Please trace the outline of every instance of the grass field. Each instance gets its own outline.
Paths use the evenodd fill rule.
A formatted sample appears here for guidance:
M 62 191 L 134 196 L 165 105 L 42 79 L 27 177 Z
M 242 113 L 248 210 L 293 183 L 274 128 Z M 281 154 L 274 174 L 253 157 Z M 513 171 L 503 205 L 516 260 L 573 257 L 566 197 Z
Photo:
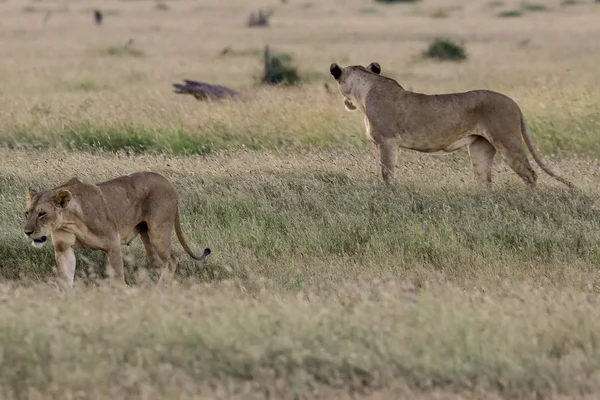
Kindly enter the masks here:
M 599 6 L 588 0 L 535 2 L 455 0 L 389 4 L 358 0 L 221 2 L 217 0 L 137 1 L 0 1 L 0 222 L 0 399 L 159 398 L 434 399 L 597 398 L 600 394 L 600 129 L 600 43 Z M 534 142 L 551 168 L 575 183 L 579 190 L 573 194 L 539 170 L 539 189 L 529 190 L 497 156 L 491 191 L 476 186 L 466 151 L 436 157 L 403 150 L 400 154 L 396 182 L 388 188 L 379 177 L 376 151 L 365 137 L 361 116 L 345 112 L 340 95 L 326 91 L 323 84 L 334 85 L 327 68 L 334 61 L 342 65 L 380 63 L 384 72 L 409 89 L 427 94 L 488 88 L 512 96 L 524 110 Z M 124 248 L 128 290 L 107 286 L 103 254 L 80 250 L 74 292 L 61 293 L 54 282 L 52 246 L 34 250 L 22 233 L 26 189 L 52 187 L 75 175 L 90 183 L 139 170 L 157 171 L 170 178 L 180 193 L 183 230 L 194 250 L 211 247 L 214 253 L 201 267 L 190 260 L 176 242 L 179 270 L 173 288 L 155 288 L 156 272 L 148 265 L 139 240 Z M 290 55 L 304 81 L 298 87 L 260 87 L 263 45 Z M 172 92 L 171 83 L 190 78 L 229 86 L 250 95 L 250 101 L 202 103 Z M 465 45 L 468 59 L 461 62 L 438 62 L 420 56 L 434 37 L 448 37 Z M 274 9 L 269 28 L 246 28 L 247 14 L 259 8 Z M 102 8 L 106 19 L 101 27 L 93 25 L 92 9 Z

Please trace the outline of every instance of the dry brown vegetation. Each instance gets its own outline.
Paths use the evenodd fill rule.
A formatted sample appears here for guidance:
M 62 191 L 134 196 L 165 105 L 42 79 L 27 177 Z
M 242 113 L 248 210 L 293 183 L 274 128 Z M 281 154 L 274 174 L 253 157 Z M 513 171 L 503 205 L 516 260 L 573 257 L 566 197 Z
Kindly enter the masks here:
M 543 12 L 534 3 L 427 0 L 393 4 L 353 0 L 224 2 L 220 0 L 138 1 L 8 1 L 0 2 L 0 218 L 3 228 L 0 234 L 0 398 L 182 398 L 409 398 L 413 399 L 596 398 L 600 392 L 599 268 L 600 264 L 600 114 L 598 17 L 600 6 L 589 0 L 565 6 L 560 0 L 544 2 Z M 540 171 L 539 188 L 531 192 L 497 157 L 492 191 L 476 187 L 465 150 L 444 157 L 401 151 L 396 183 L 390 188 L 379 182 L 375 151 L 364 136 L 361 117 L 345 112 L 340 97 L 323 89 L 331 61 L 342 65 L 380 62 L 384 72 L 415 92 L 436 93 L 485 88 L 511 95 L 523 108 L 534 142 L 552 168 L 575 183 L 580 190 L 573 195 Z M 51 248 L 33 249 L 21 232 L 26 187 L 47 188 L 75 175 L 91 182 L 138 170 L 153 170 L 169 177 L 181 193 L 183 229 L 192 246 L 208 245 L 214 252 L 201 268 L 179 251 L 178 279 L 173 288 L 155 288 L 156 273 L 149 268 L 139 242 L 125 248 L 128 288 L 122 291 L 106 286 L 103 255 L 80 250 L 75 291 L 60 293 L 52 282 L 54 261 Z M 291 56 L 304 82 L 296 87 L 261 87 L 263 45 Z M 246 101 L 201 102 L 172 92 L 171 84 L 186 78 L 224 85 L 251 95 Z M 464 44 L 469 58 L 459 63 L 440 63 L 421 56 L 434 37 L 447 37 Z M 247 28 L 246 15 L 256 9 L 274 10 L 268 28 Z M 102 27 L 92 23 L 95 7 L 105 13 Z M 503 19 L 499 13 L 517 10 L 519 15 Z

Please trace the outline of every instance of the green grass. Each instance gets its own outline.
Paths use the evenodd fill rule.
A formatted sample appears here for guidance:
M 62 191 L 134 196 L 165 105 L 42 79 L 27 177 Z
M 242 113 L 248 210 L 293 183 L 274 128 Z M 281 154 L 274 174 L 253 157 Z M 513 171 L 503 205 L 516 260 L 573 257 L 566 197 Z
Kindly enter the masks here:
M 335 119 L 326 114 L 312 114 L 312 119 L 299 124 L 288 125 L 286 120 L 254 121 L 239 119 L 237 123 L 224 123 L 218 118 L 205 120 L 202 126 L 183 124 L 175 120 L 158 124 L 127 121 L 99 122 L 92 119 L 67 117 L 63 120 L 55 120 L 55 114 L 50 104 L 37 104 L 31 108 L 28 121 L 7 126 L 0 135 L 0 146 L 12 148 L 30 148 L 34 149 L 63 148 L 93 152 L 126 150 L 135 153 L 164 153 L 180 155 L 193 154 L 204 154 L 226 149 L 247 149 L 259 151 L 282 149 L 306 149 L 315 147 L 330 148 L 368 148 L 370 144 L 364 135 L 360 121 L 337 126 Z M 528 124 L 535 144 L 543 153 L 575 153 L 586 156 L 600 157 L 600 142 L 595 139 L 595 132 L 600 128 L 600 114 L 586 111 L 581 114 L 565 115 L 548 114 L 528 116 Z M 95 91 L 103 88 L 91 81 L 83 81 L 68 88 L 73 91 Z M 269 114 L 278 112 L 264 109 Z

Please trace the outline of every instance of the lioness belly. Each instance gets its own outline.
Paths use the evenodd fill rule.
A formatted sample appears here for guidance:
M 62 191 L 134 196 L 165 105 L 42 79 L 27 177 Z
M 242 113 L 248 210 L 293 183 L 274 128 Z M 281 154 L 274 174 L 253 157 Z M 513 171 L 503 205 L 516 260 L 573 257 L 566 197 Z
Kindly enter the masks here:
M 462 138 L 458 140 L 447 145 L 440 146 L 441 148 L 436 149 L 422 150 L 420 151 L 425 151 L 431 154 L 447 154 L 471 145 L 478 137 L 474 135 L 470 135 Z

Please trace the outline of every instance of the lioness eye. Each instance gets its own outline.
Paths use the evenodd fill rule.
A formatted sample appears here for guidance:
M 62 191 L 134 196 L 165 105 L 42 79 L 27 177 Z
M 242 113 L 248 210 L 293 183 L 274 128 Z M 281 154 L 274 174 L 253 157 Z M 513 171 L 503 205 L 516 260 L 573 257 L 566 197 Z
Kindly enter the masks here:
M 38 216 L 41 218 L 45 216 L 47 214 L 44 212 L 40 212 Z

